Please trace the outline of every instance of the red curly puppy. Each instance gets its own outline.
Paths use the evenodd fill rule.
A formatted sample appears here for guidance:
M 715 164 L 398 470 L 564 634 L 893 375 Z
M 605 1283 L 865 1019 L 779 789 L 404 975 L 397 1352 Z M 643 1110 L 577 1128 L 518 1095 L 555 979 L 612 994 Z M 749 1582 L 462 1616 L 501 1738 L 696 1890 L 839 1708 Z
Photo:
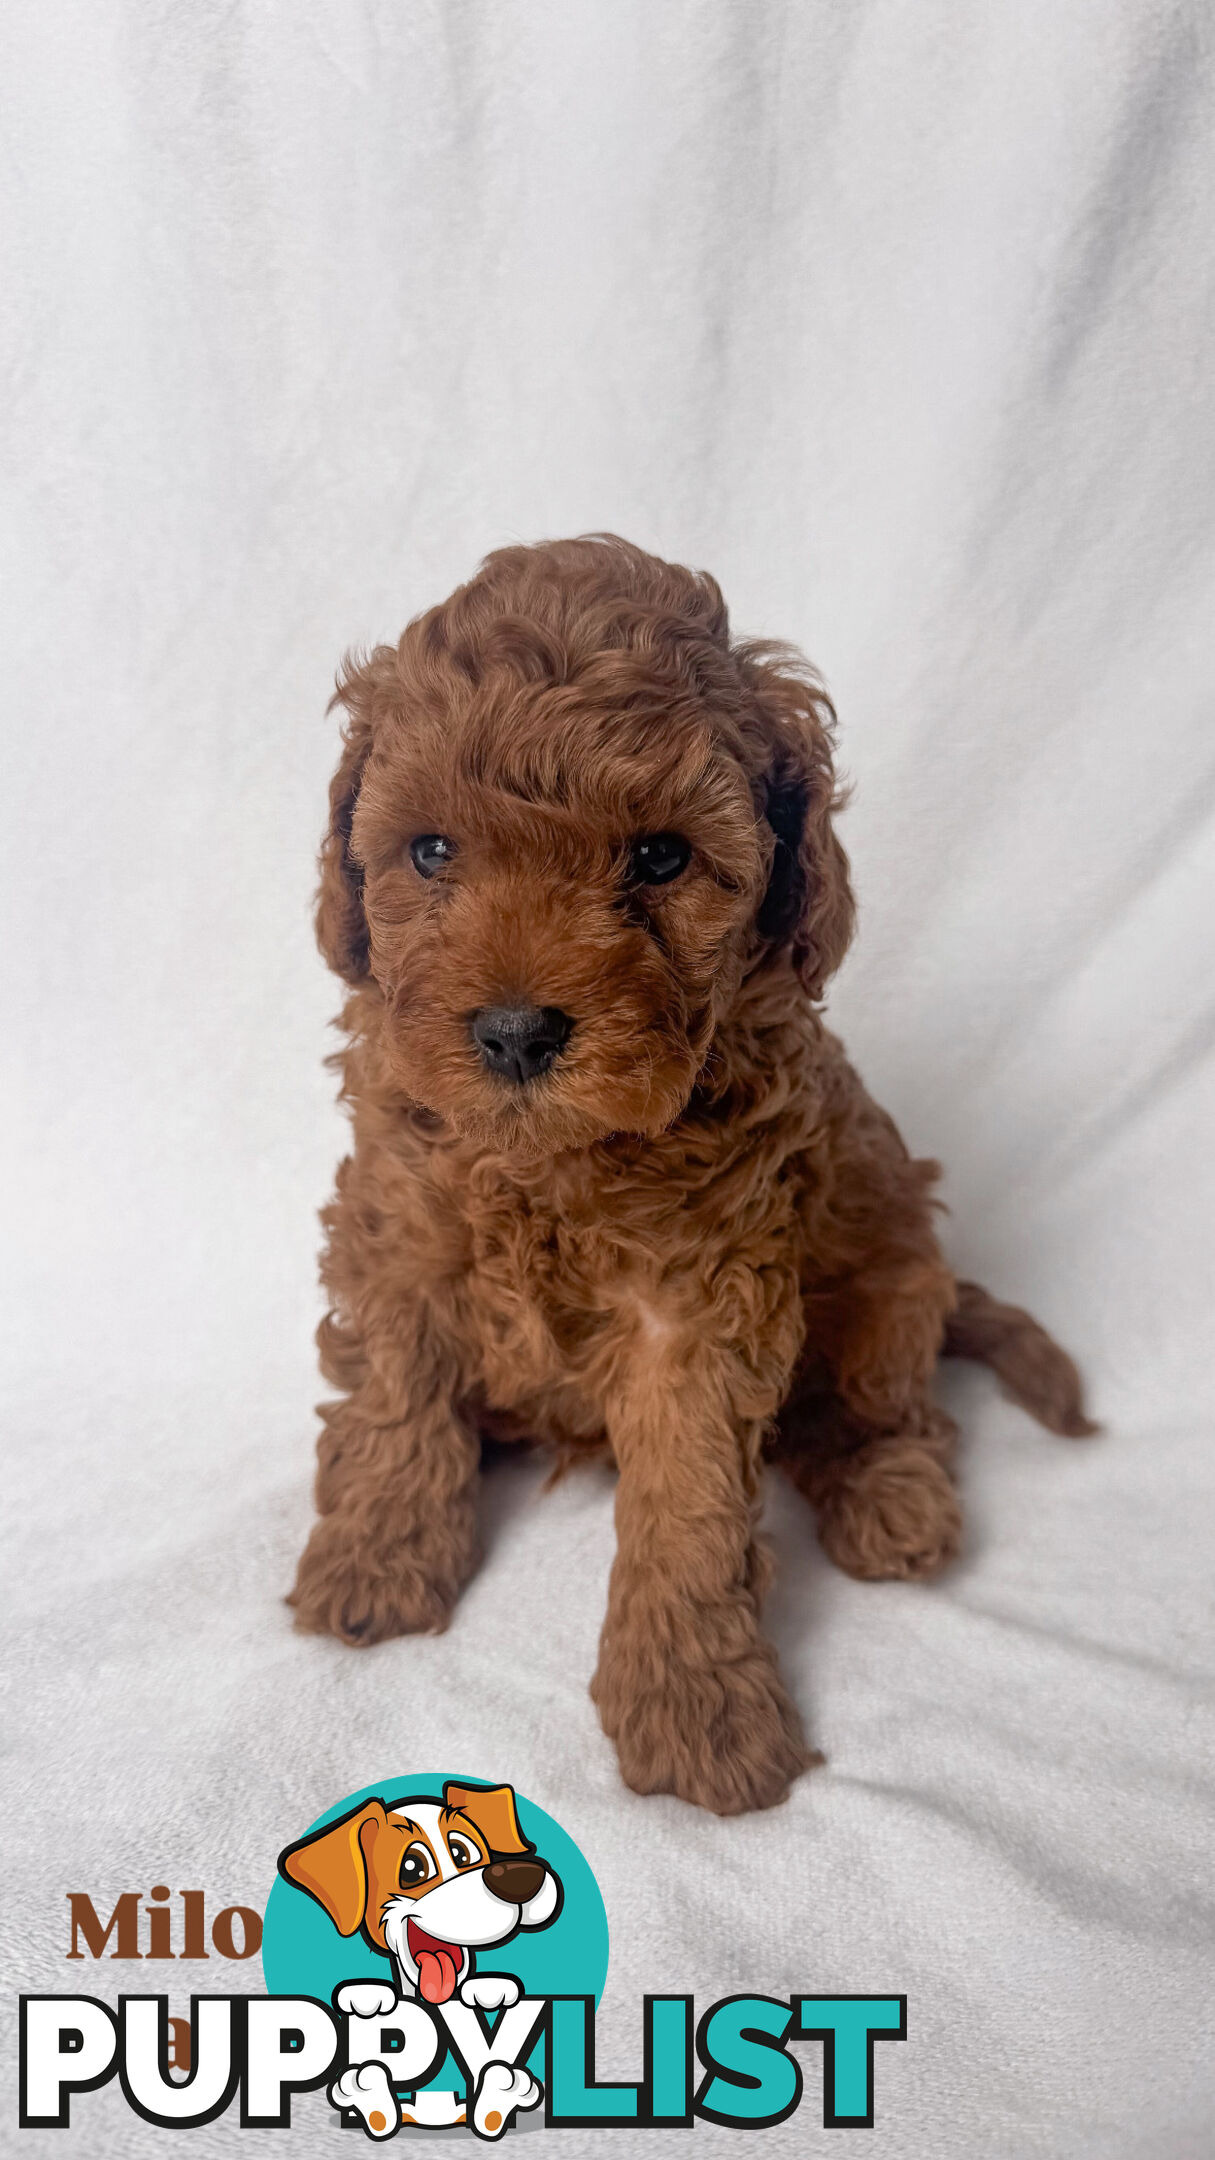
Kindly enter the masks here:
M 818 1511 L 823 1544 L 838 1565 L 861 1577 L 929 1575 L 956 1550 L 960 1515 L 949 1466 L 954 1431 L 930 1392 L 943 1351 L 984 1357 L 1042 1421 L 1065 1433 L 1087 1430 L 1072 1364 L 1029 1318 L 954 1280 L 933 1232 L 933 1163 L 913 1160 L 823 1024 L 817 1005 L 849 942 L 854 917 L 846 860 L 835 833 L 830 704 L 811 672 L 787 649 L 733 640 L 717 585 L 607 536 L 494 553 L 472 581 L 340 679 L 348 719 L 323 854 L 317 933 L 326 959 L 350 986 L 342 1061 L 355 1138 L 328 1212 L 322 1366 L 341 1398 L 324 1407 L 315 1524 L 292 1594 L 298 1625 L 358 1644 L 442 1625 L 475 1563 L 481 1434 L 610 1451 L 618 1468 L 617 1548 L 593 1694 L 628 1783 L 730 1813 L 777 1802 L 810 1758 L 759 1618 L 767 1566 L 756 1528 L 762 1458 L 774 1452 Z

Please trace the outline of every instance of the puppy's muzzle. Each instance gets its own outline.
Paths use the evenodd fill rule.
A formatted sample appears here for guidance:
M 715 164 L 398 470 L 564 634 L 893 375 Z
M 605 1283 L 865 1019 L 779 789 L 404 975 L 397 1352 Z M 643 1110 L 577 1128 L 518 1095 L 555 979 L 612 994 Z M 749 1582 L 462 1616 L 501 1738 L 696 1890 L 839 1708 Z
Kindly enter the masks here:
M 528 1859 L 493 1862 L 485 1868 L 483 1878 L 486 1888 L 505 1903 L 523 1906 L 537 1895 L 544 1881 L 546 1870 L 542 1863 Z
M 472 1014 L 470 1025 L 472 1035 L 486 1069 L 519 1086 L 545 1073 L 562 1053 L 573 1029 L 573 1020 L 558 1008 L 508 1007 L 482 1007 Z

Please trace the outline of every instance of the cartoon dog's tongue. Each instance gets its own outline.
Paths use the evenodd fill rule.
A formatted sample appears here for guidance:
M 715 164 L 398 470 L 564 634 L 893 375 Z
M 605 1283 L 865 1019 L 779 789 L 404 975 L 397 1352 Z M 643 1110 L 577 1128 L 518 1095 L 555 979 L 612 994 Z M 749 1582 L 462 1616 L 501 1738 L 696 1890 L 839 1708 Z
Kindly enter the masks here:
M 407 1930 L 408 1947 L 417 1967 L 420 1992 L 425 2000 L 434 2005 L 445 2003 L 454 1991 L 464 1953 L 461 1949 L 432 1937 L 411 1920 Z

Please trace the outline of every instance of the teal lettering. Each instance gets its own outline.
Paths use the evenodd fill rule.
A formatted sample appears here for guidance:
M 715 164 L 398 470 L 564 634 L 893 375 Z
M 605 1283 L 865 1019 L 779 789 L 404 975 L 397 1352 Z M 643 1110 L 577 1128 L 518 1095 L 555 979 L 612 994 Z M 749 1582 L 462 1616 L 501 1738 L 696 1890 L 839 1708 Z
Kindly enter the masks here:
M 697 2036 L 697 2048 L 708 2073 L 696 2097 L 696 2111 L 708 2120 L 727 2126 L 767 2127 L 786 2119 L 798 2105 L 802 2088 L 801 2068 L 783 2047 L 793 2020 L 789 2003 L 755 1996 L 738 1996 L 719 2001 L 703 2018 Z
M 646 2115 L 651 2122 L 661 2125 L 676 2123 L 687 2125 L 691 2120 L 692 1998 L 685 1996 L 658 1996 L 645 1998 Z
M 874 2117 L 874 2068 L 873 2049 L 875 2040 L 902 2040 L 906 2038 L 905 1997 L 860 1996 L 843 1998 L 804 1996 L 796 1998 L 796 2020 L 791 2037 L 821 2039 L 824 2047 L 823 2120 L 825 2127 L 872 2127 Z
M 615 2122 L 636 2122 L 639 2115 L 639 2087 L 635 2084 L 598 2084 L 595 2079 L 594 2052 L 594 1999 L 579 1997 L 552 1997 L 549 2014 L 548 2045 L 548 2081 L 546 2120 L 549 2127 L 593 2126 Z

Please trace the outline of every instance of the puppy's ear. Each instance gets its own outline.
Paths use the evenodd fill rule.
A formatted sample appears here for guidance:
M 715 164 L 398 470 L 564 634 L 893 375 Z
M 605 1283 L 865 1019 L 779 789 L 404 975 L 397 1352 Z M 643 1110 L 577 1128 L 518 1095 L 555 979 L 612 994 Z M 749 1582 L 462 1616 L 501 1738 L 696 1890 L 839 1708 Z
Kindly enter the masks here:
M 470 1788 L 450 1783 L 444 1785 L 444 1801 L 448 1807 L 458 1809 L 467 1816 L 481 1833 L 493 1854 L 529 1853 L 534 1849 L 523 1836 L 518 1820 L 513 1789 L 508 1785 L 486 1789 Z
M 291 1846 L 280 1855 L 279 1871 L 285 1879 L 304 1890 L 320 1904 L 342 1936 L 352 1935 L 360 1928 L 366 1915 L 368 1892 L 367 1849 L 387 1820 L 381 1801 L 371 1800 L 345 1817 Z
M 847 857 L 834 831 L 834 815 L 846 798 L 836 784 L 833 755 L 835 713 L 827 694 L 799 656 L 780 646 L 753 644 L 738 650 L 744 677 L 752 693 L 751 729 L 758 733 L 764 756 L 762 808 L 775 840 L 768 886 L 756 922 L 762 938 L 788 948 L 806 990 L 817 1000 L 842 961 L 853 933 L 855 910 Z
M 372 744 L 372 668 L 379 654 L 366 669 L 347 662 L 329 709 L 345 707 L 342 755 L 329 789 L 329 824 L 319 853 L 320 880 L 315 917 L 318 945 L 330 968 L 352 985 L 365 978 L 369 969 L 369 932 L 363 904 L 363 869 L 352 851 L 351 829 L 366 760 Z

